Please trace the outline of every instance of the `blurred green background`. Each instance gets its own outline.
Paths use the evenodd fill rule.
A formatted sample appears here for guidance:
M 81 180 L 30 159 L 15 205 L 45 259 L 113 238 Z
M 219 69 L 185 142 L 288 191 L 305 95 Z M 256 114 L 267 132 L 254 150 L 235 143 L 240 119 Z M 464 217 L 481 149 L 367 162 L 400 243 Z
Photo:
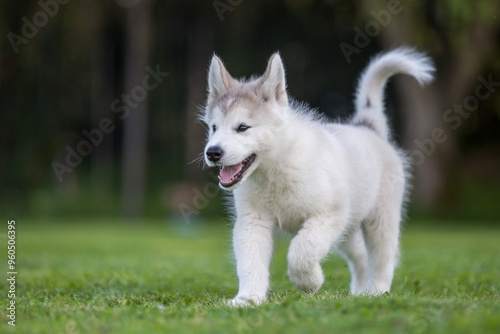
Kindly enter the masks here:
M 413 186 L 410 215 L 454 219 L 499 222 L 500 174 L 500 1 L 432 0 L 415 1 L 321 0 L 250 1 L 245 0 L 183 1 L 123 0 L 103 1 L 9 0 L 0 2 L 0 37 L 0 212 L 9 217 L 36 215 L 40 217 L 176 217 L 181 223 L 225 216 L 223 193 L 216 190 L 214 173 L 193 162 L 203 150 L 204 128 L 195 119 L 206 98 L 206 72 L 213 52 L 221 56 L 233 76 L 240 77 L 263 72 L 268 58 L 274 51 L 280 51 L 286 67 L 289 94 L 334 118 L 347 118 L 352 112 L 352 98 L 359 73 L 375 53 L 402 45 L 412 46 L 429 53 L 437 65 L 436 80 L 423 90 L 409 78 L 397 77 L 390 82 L 387 92 L 387 111 L 395 130 L 395 140 L 412 155 Z M 435 129 L 442 129 L 447 139 L 432 140 Z

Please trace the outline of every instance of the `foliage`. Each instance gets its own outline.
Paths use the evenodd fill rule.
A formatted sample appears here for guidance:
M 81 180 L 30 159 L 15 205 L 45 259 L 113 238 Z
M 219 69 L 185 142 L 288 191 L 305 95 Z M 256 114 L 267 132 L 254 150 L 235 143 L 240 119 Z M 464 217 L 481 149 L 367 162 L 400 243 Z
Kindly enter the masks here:
M 214 7 L 214 1 L 178 1 L 149 1 L 152 7 L 146 22 L 152 26 L 144 38 L 150 41 L 149 66 L 158 66 L 170 75 L 154 90 L 148 92 L 147 161 L 147 197 L 177 182 L 204 182 L 203 174 L 196 164 L 188 164 L 202 151 L 203 129 L 192 121 L 197 107 L 205 101 L 205 76 L 210 56 L 215 52 L 221 55 L 236 76 L 249 75 L 263 70 L 266 58 L 278 49 L 286 61 L 289 93 L 335 118 L 348 116 L 352 108 L 353 87 L 360 70 L 372 55 L 379 51 L 382 38 L 390 29 L 405 34 L 403 41 L 387 40 L 385 47 L 392 47 L 394 43 L 412 44 L 430 52 L 444 71 L 438 70 L 438 77 L 473 66 L 467 79 L 450 79 L 445 75 L 443 82 L 456 84 L 466 91 L 437 92 L 438 96 L 451 98 L 453 103 L 472 93 L 478 75 L 498 72 L 498 32 L 500 19 L 496 18 L 498 2 L 457 0 L 435 1 L 400 1 L 405 9 L 380 30 L 380 36 L 373 36 L 348 65 L 339 45 L 344 42 L 353 43 L 356 38 L 356 28 L 364 28 L 368 21 L 377 23 L 372 13 L 387 9 L 387 1 L 353 1 L 341 0 L 319 1 L 217 1 L 230 8 L 222 14 Z M 113 110 L 113 103 L 132 91 L 125 84 L 128 40 L 127 13 L 138 13 L 136 8 L 147 1 L 126 0 L 87 2 L 69 1 L 47 16 L 43 10 L 59 2 L 31 0 L 25 2 L 5 1 L 0 4 L 1 63 L 0 86 L 0 210 L 24 212 L 32 201 L 43 201 L 45 193 L 63 193 L 69 188 L 75 192 L 86 192 L 89 184 L 93 196 L 112 193 L 118 203 L 122 188 L 124 122 L 121 118 L 123 103 Z M 452 151 L 461 152 L 464 148 L 481 149 L 486 143 L 497 149 L 500 142 L 497 93 L 481 105 L 481 112 L 472 114 Z M 68 146 L 73 149 L 86 138 L 83 132 L 97 129 L 102 118 L 112 119 L 114 131 L 103 136 L 103 142 L 59 183 L 51 164 L 55 161 L 64 163 Z M 27 35 L 26 21 L 33 25 L 34 17 L 48 19 L 23 43 L 13 47 L 8 34 Z M 389 114 L 397 103 L 389 97 Z M 98 204 L 89 211 L 101 212 Z M 392 115 L 396 123 L 402 116 Z M 461 63 L 449 61 L 458 57 Z M 41 203 L 45 209 L 51 203 Z

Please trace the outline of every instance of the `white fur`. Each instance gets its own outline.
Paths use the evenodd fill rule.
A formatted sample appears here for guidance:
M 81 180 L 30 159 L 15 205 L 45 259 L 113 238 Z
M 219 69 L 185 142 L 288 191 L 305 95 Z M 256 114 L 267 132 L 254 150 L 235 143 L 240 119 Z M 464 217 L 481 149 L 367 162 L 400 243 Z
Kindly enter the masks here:
M 231 302 L 233 306 L 264 303 L 269 286 L 269 268 L 273 247 L 273 229 L 278 227 L 294 234 L 287 257 L 289 278 L 296 287 L 307 292 L 317 292 L 324 280 L 320 262 L 333 247 L 347 259 L 352 277 L 351 294 L 379 294 L 390 290 L 397 259 L 399 230 L 406 186 L 405 156 L 389 142 L 389 133 L 383 110 L 383 91 L 386 79 L 397 72 L 413 75 L 421 84 L 430 81 L 433 68 L 429 58 L 410 49 L 397 49 L 375 58 L 362 75 L 356 97 L 356 113 L 348 124 L 330 123 L 296 103 L 290 103 L 286 91 L 285 71 L 279 54 L 273 55 L 263 76 L 249 81 L 239 81 L 232 78 L 217 57 L 213 57 L 209 75 L 209 93 L 204 119 L 210 130 L 206 147 L 220 146 L 224 153 L 216 163 L 206 158 L 208 166 L 225 166 L 238 164 L 254 152 L 257 157 L 238 184 L 222 189 L 233 190 L 236 219 L 233 235 L 233 242 L 239 280 L 239 292 Z M 241 123 L 251 127 L 245 132 L 235 131 Z

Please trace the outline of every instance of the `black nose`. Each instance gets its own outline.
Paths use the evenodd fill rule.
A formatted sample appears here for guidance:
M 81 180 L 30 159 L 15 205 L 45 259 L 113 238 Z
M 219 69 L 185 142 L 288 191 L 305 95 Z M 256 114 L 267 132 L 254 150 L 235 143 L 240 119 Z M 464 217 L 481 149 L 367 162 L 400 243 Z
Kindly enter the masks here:
M 207 156 L 209 161 L 215 162 L 219 161 L 223 154 L 223 150 L 218 146 L 211 146 L 207 149 L 206 154 Z

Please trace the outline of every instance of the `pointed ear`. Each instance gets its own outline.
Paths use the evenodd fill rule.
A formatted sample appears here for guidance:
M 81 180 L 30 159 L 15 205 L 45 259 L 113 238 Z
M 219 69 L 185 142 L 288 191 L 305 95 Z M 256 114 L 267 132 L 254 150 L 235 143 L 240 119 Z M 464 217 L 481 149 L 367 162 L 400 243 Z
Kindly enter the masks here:
M 285 71 L 282 60 L 279 53 L 274 53 L 271 57 L 268 62 L 267 68 L 261 79 L 262 81 L 261 85 L 262 89 L 262 93 L 267 97 L 274 99 L 281 104 L 288 104 L 288 99 L 286 89 L 286 84 Z
M 228 90 L 235 85 L 236 81 L 237 80 L 233 79 L 224 66 L 222 62 L 218 57 L 214 55 L 211 62 L 209 71 L 208 76 L 208 105 L 215 99 L 226 92 Z

